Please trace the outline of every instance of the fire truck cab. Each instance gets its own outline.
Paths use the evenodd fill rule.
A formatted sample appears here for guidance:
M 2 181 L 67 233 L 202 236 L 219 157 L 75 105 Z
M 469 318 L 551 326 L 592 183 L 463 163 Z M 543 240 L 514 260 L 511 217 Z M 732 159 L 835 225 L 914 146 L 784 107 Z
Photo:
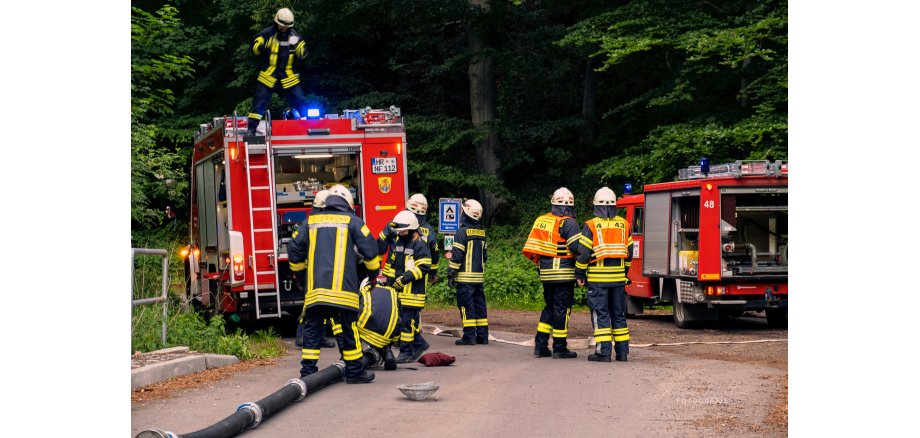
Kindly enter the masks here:
M 355 214 L 363 219 L 375 237 L 396 213 L 404 209 L 407 191 L 406 135 L 399 107 L 386 109 L 345 110 L 342 114 L 320 115 L 311 111 L 306 119 L 265 121 L 260 123 L 257 137 L 244 137 L 248 120 L 244 117 L 219 117 L 201 126 L 195 137 L 191 174 L 189 272 L 188 297 L 195 306 L 229 316 L 232 321 L 300 315 L 305 293 L 296 287 L 288 265 L 286 245 L 312 208 L 314 197 L 321 190 L 339 183 L 349 189 L 354 199 Z
M 660 302 L 673 303 L 675 324 L 682 328 L 694 328 L 702 321 L 717 319 L 721 316 L 737 316 L 747 310 L 764 311 L 771 326 L 785 326 L 787 322 L 788 296 L 788 164 L 781 161 L 738 161 L 711 167 L 707 174 L 698 165 L 679 170 L 678 181 L 646 185 L 643 194 L 622 196 L 616 203 L 632 226 L 634 245 L 627 292 L 627 315 L 643 313 L 643 306 Z

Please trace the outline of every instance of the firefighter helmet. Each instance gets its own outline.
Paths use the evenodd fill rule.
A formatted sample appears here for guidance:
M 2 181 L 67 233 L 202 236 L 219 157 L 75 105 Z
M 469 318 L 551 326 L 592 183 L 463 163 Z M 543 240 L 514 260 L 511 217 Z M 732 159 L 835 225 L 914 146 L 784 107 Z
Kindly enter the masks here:
M 350 208 L 354 210 L 354 204 L 353 197 L 350 191 L 346 188 L 340 184 L 336 184 L 329 189 L 329 195 L 335 195 L 341 197 L 346 200 Z
M 313 208 L 326 208 L 325 202 L 331 191 L 325 189 L 316 193 L 313 203 Z
M 477 201 L 473 199 L 467 199 L 463 204 L 463 212 L 468 216 L 475 220 L 479 220 L 481 218 L 483 210 L 482 205 Z
M 287 8 L 281 8 L 276 14 L 274 20 L 278 26 L 290 27 L 294 25 L 294 16 L 291 10 Z
M 416 193 L 409 198 L 407 202 L 407 209 L 415 214 L 424 215 L 427 213 L 428 204 L 425 196 L 420 193 Z
M 605 205 L 616 206 L 616 196 L 614 192 L 609 188 L 605 186 L 598 190 L 595 194 L 593 200 L 593 205 Z
M 419 226 L 418 220 L 414 213 L 407 210 L 405 210 L 398 213 L 389 224 L 390 228 L 397 232 L 407 230 L 416 230 Z
M 571 191 L 565 187 L 561 187 L 554 192 L 551 199 L 551 205 L 574 206 L 574 197 Z

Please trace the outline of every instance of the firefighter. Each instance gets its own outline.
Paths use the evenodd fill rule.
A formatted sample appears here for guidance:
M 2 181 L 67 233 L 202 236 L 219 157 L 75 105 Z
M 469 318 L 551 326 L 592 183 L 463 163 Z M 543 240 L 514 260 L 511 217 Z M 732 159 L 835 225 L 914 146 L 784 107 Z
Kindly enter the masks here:
M 337 342 L 334 338 L 342 333 L 341 326 L 331 319 L 325 322 L 328 322 L 326 337 L 322 345 L 323 348 L 331 348 L 336 347 Z M 329 190 L 324 189 L 320 191 L 315 195 L 311 210 L 308 215 L 321 213 L 325 207 L 325 201 L 329 194 Z M 304 315 L 307 307 L 305 305 L 298 320 L 297 332 L 295 339 L 295 343 L 298 347 L 302 347 L 302 336 Z M 298 288 L 305 283 L 305 269 L 295 273 L 292 269 L 292 275 Z M 298 233 L 296 229 L 292 235 L 292 241 Z M 308 220 L 305 220 L 301 227 L 305 226 Z
M 416 193 L 407 200 L 407 210 L 415 214 L 419 224 L 418 230 L 422 239 L 427 243 L 432 258 L 430 275 L 427 278 L 431 284 L 438 283 L 438 278 L 437 273 L 439 268 L 440 254 L 437 239 L 437 234 L 434 227 L 427 221 L 427 211 L 428 205 L 427 200 L 424 195 L 420 193 Z M 382 256 L 395 245 L 397 234 L 386 224 L 378 237 L 378 249 L 381 256 Z
M 248 115 L 248 128 L 247 135 L 252 136 L 256 135 L 256 129 L 270 101 L 273 92 L 278 91 L 299 114 L 306 115 L 307 102 L 300 84 L 300 76 L 295 65 L 295 58 L 300 60 L 306 57 L 306 44 L 299 32 L 293 29 L 294 15 L 289 8 L 278 9 L 274 19 L 275 24 L 263 30 L 255 37 L 251 49 L 253 54 L 260 57 L 260 69 L 251 108 Z
M 588 357 L 588 361 L 611 362 L 611 340 L 614 344 L 615 357 L 617 361 L 627 361 L 629 341 L 629 332 L 625 315 L 626 307 L 626 296 L 625 287 L 632 257 L 633 243 L 630 224 L 624 219 L 616 215 L 616 195 L 609 187 L 603 187 L 596 192 L 593 201 L 595 217 L 585 222 L 581 232 L 582 236 L 579 241 L 579 254 L 576 264 L 576 277 L 579 285 L 588 284 L 587 303 L 591 309 L 596 351 Z
M 460 310 L 464 336 L 455 341 L 456 345 L 488 344 L 488 327 L 487 310 L 483 284 L 485 263 L 487 259 L 486 234 L 480 222 L 482 214 L 482 206 L 477 200 L 469 199 L 462 204 L 461 223 L 453 242 L 448 274 L 448 286 L 452 289 L 456 287 L 457 306 Z
M 426 299 L 426 276 L 430 271 L 431 257 L 427 243 L 421 238 L 417 218 L 412 212 L 404 210 L 398 213 L 388 225 L 397 235 L 396 242 L 388 256 L 385 270 L 386 284 L 399 292 L 399 312 L 401 321 L 400 352 L 396 363 L 408 363 L 417 360 L 425 350 L 429 349 L 429 344 L 422 336 L 420 330 L 420 312 L 424 308 Z
M 551 212 L 537 218 L 522 251 L 524 255 L 537 264 L 543 288 L 545 306 L 541 313 L 535 338 L 535 357 L 576 358 L 578 354 L 567 349 L 567 327 L 574 299 L 575 275 L 575 256 L 577 252 L 580 235 L 574 212 L 574 196 L 567 188 L 563 187 L 556 190 L 551 197 Z M 552 352 L 547 346 L 551 335 L 553 340 Z
M 397 291 L 391 287 L 380 285 L 365 278 L 361 283 L 360 292 L 361 296 L 360 303 L 361 308 L 358 329 L 362 340 L 378 352 L 385 370 L 393 370 L 397 369 L 397 363 L 391 349 L 392 344 L 398 341 L 400 337 L 399 311 Z
M 357 263 L 362 260 L 367 270 L 367 278 L 372 279 L 376 278 L 380 263 L 375 241 L 363 220 L 350 212 L 353 208 L 353 199 L 349 190 L 339 184 L 331 187 L 322 213 L 312 213 L 288 248 L 289 261 L 293 272 L 306 270 L 305 301 L 301 377 L 316 373 L 320 352 L 320 346 L 324 338 L 324 320 L 332 318 L 341 325 L 342 330 L 339 347 L 345 363 L 345 383 L 369 383 L 375 378 L 373 372 L 366 370 L 360 360 L 362 356 L 362 346 L 357 324 L 360 304 L 359 281 L 357 277 Z

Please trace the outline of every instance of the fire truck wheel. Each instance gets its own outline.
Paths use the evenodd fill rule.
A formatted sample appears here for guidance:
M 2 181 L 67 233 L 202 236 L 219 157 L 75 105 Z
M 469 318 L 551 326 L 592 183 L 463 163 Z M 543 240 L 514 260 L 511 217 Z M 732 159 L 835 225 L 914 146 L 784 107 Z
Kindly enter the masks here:
M 788 310 L 782 308 L 772 309 L 768 309 L 765 310 L 767 321 L 770 327 L 777 328 L 788 328 Z
M 700 321 L 695 318 L 691 309 L 691 305 L 675 302 L 673 306 L 674 310 L 674 319 L 675 323 L 679 328 L 686 329 L 694 329 L 700 327 Z

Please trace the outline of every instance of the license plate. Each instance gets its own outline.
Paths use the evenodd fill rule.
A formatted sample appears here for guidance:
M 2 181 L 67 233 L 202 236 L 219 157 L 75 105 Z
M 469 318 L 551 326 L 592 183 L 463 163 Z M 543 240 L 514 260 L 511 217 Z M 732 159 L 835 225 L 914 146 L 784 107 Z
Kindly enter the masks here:
M 372 174 L 389 174 L 396 173 L 397 171 L 396 157 L 379 157 L 375 158 L 372 158 L 371 164 L 372 166 Z

